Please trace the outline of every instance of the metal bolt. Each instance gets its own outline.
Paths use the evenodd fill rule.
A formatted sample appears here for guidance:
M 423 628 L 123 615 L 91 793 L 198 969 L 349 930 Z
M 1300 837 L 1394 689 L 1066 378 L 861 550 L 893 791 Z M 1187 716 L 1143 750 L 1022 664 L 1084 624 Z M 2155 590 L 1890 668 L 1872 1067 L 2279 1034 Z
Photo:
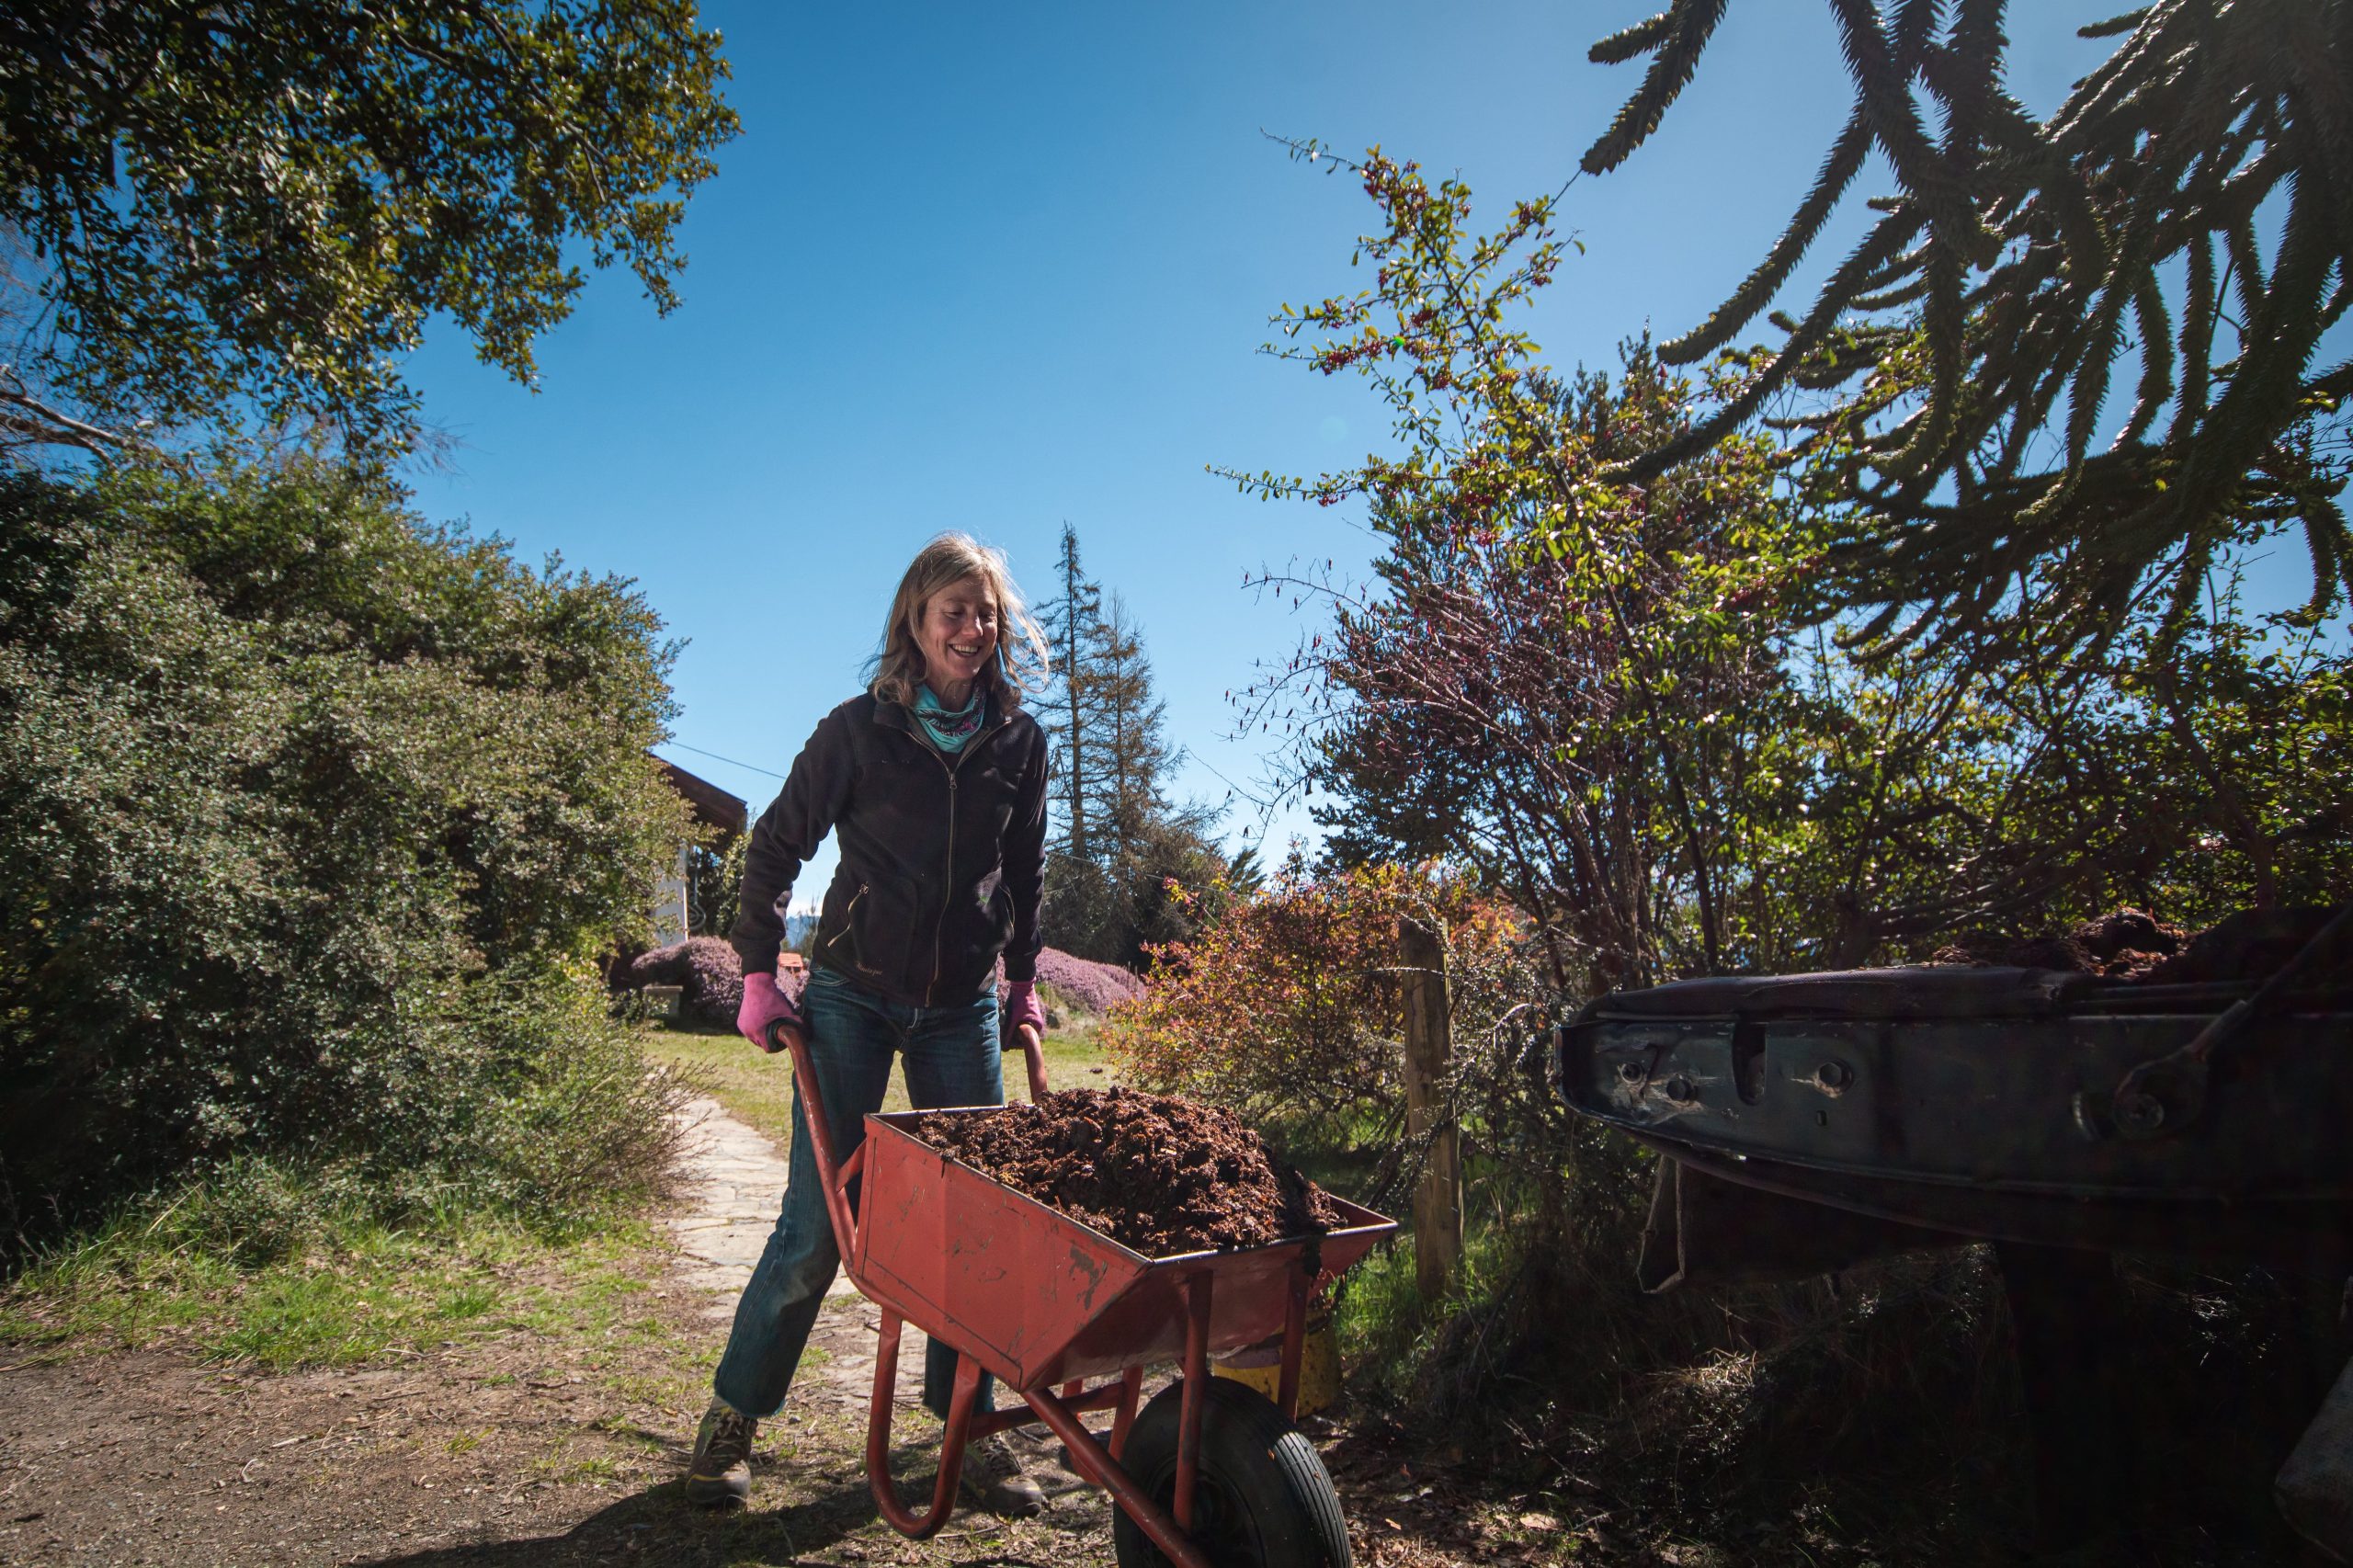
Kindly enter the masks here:
M 1616 1068 L 1617 1075 L 1621 1082 L 1630 1085 L 1640 1085 L 1647 1075 L 1647 1069 L 1643 1062 L 1630 1060 L 1620 1062 Z
M 1823 1091 L 1833 1094 L 1840 1093 L 1851 1085 L 1853 1078 L 1852 1069 L 1843 1062 L 1833 1060 L 1824 1062 L 1819 1065 L 1814 1075 L 1815 1084 Z
M 2118 1096 L 2113 1105 L 2112 1113 L 2117 1125 L 2127 1131 L 2143 1133 L 2155 1131 L 2163 1126 L 2165 1119 L 2165 1108 L 2156 1096 L 2144 1091 L 2134 1091 Z
M 1688 1104 L 1696 1100 L 1698 1096 L 1695 1089 L 1688 1080 L 1679 1076 L 1669 1079 L 1665 1087 L 1665 1096 L 1670 1101 L 1679 1104 Z

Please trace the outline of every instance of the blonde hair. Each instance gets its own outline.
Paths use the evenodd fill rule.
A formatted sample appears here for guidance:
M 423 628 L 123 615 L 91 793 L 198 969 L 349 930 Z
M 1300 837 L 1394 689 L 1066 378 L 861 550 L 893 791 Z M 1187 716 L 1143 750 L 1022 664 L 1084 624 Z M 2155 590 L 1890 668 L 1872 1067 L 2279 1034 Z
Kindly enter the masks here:
M 880 651 L 870 663 L 870 692 L 879 699 L 912 707 L 926 665 L 915 631 L 918 618 L 930 598 L 966 580 L 979 580 L 995 598 L 998 612 L 998 657 L 982 675 L 982 683 L 996 695 L 1001 710 L 1018 710 L 1025 694 L 1043 690 L 1051 669 L 1046 642 L 1012 578 L 1005 554 L 961 532 L 948 532 L 934 538 L 911 562 L 893 597 Z

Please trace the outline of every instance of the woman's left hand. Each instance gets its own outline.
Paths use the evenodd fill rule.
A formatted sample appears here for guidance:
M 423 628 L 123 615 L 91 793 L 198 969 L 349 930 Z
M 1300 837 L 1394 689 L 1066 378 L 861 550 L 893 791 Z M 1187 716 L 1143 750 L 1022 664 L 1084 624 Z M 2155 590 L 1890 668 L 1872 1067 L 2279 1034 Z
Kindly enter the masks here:
M 1045 1020 L 1033 982 L 1009 982 L 1000 1014 L 1002 1049 L 1008 1052 L 1019 1048 L 1024 1053 L 1033 1104 L 1049 1091 L 1040 1045 Z

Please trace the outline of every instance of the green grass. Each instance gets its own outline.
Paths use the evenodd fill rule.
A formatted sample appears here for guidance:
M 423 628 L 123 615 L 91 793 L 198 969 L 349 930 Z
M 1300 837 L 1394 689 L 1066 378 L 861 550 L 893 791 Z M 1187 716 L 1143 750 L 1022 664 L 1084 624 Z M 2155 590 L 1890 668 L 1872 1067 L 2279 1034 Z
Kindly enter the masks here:
M 648 1058 L 676 1067 L 705 1086 L 730 1112 L 780 1142 L 790 1134 L 791 1100 L 790 1059 L 761 1052 L 737 1035 L 671 1030 L 651 1035 L 646 1041 Z M 1092 1029 L 1056 1032 L 1046 1037 L 1044 1050 L 1050 1085 L 1054 1088 L 1107 1087 L 1116 1081 L 1116 1069 Z M 1003 1061 L 1008 1098 L 1018 1102 L 1029 1097 L 1023 1061 L 1017 1051 Z M 896 1112 L 910 1108 L 902 1074 L 894 1074 L 882 1109 Z
M 1376 1248 L 1348 1272 L 1334 1320 L 1344 1364 L 1351 1373 L 1351 1384 L 1390 1398 L 1403 1397 L 1447 1324 L 1461 1312 L 1490 1301 L 1497 1289 L 1508 1253 L 1506 1234 L 1494 1223 L 1483 1223 L 1475 1214 L 1467 1219 L 1462 1264 L 1452 1288 L 1441 1301 L 1426 1301 L 1419 1292 L 1411 1228 L 1402 1229 L 1392 1240 Z
M 167 1342 L 188 1346 L 206 1359 L 270 1368 L 349 1365 L 518 1328 L 567 1336 L 646 1335 L 642 1296 L 661 1264 L 643 1222 L 617 1219 L 550 1235 L 505 1220 L 462 1219 L 410 1231 L 356 1221 L 329 1222 L 316 1240 L 275 1262 L 243 1268 L 201 1241 L 173 1231 L 169 1209 L 160 1217 L 128 1216 L 35 1264 L 0 1290 L 0 1340 L 17 1359 L 62 1358 Z
M 1491 1162 L 1475 1157 L 1464 1159 L 1461 1176 L 1466 1195 L 1462 1257 L 1447 1295 L 1437 1301 L 1424 1300 L 1418 1286 L 1410 1196 L 1400 1199 L 1390 1208 L 1401 1229 L 1348 1271 L 1334 1324 L 1352 1387 L 1389 1399 L 1404 1399 L 1452 1320 L 1465 1312 L 1483 1312 L 1509 1294 L 1528 1216 L 1506 1214 L 1495 1205 L 1499 1174 Z M 1358 1189 L 1378 1161 L 1370 1149 L 1302 1149 L 1298 1163 L 1312 1177 L 1344 1194 Z
M 1119 1080 L 1117 1065 L 1099 1043 L 1099 1034 L 1091 1028 L 1049 1034 L 1042 1042 L 1050 1085 L 1054 1089 L 1108 1087 Z M 1029 1096 L 1018 1055 L 1006 1058 L 1006 1075 L 1011 1097 L 1026 1100 Z

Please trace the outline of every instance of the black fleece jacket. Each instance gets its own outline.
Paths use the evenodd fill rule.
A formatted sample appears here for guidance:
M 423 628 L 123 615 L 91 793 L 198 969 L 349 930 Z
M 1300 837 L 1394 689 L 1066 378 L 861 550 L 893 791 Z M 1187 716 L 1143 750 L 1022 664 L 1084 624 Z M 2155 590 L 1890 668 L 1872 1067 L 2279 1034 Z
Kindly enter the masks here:
M 912 1006 L 940 1006 L 973 997 L 987 984 L 1001 952 L 1008 980 L 1033 980 L 1039 949 L 1049 753 L 1043 731 L 1027 712 L 1005 712 L 992 695 L 984 725 L 952 757 L 932 748 L 905 708 L 865 694 L 842 704 L 822 720 L 796 758 L 781 792 L 754 824 L 746 848 L 740 917 L 732 936 L 746 973 L 775 971 L 792 882 L 828 831 L 838 832 L 840 865 L 824 900 L 812 961 Z

